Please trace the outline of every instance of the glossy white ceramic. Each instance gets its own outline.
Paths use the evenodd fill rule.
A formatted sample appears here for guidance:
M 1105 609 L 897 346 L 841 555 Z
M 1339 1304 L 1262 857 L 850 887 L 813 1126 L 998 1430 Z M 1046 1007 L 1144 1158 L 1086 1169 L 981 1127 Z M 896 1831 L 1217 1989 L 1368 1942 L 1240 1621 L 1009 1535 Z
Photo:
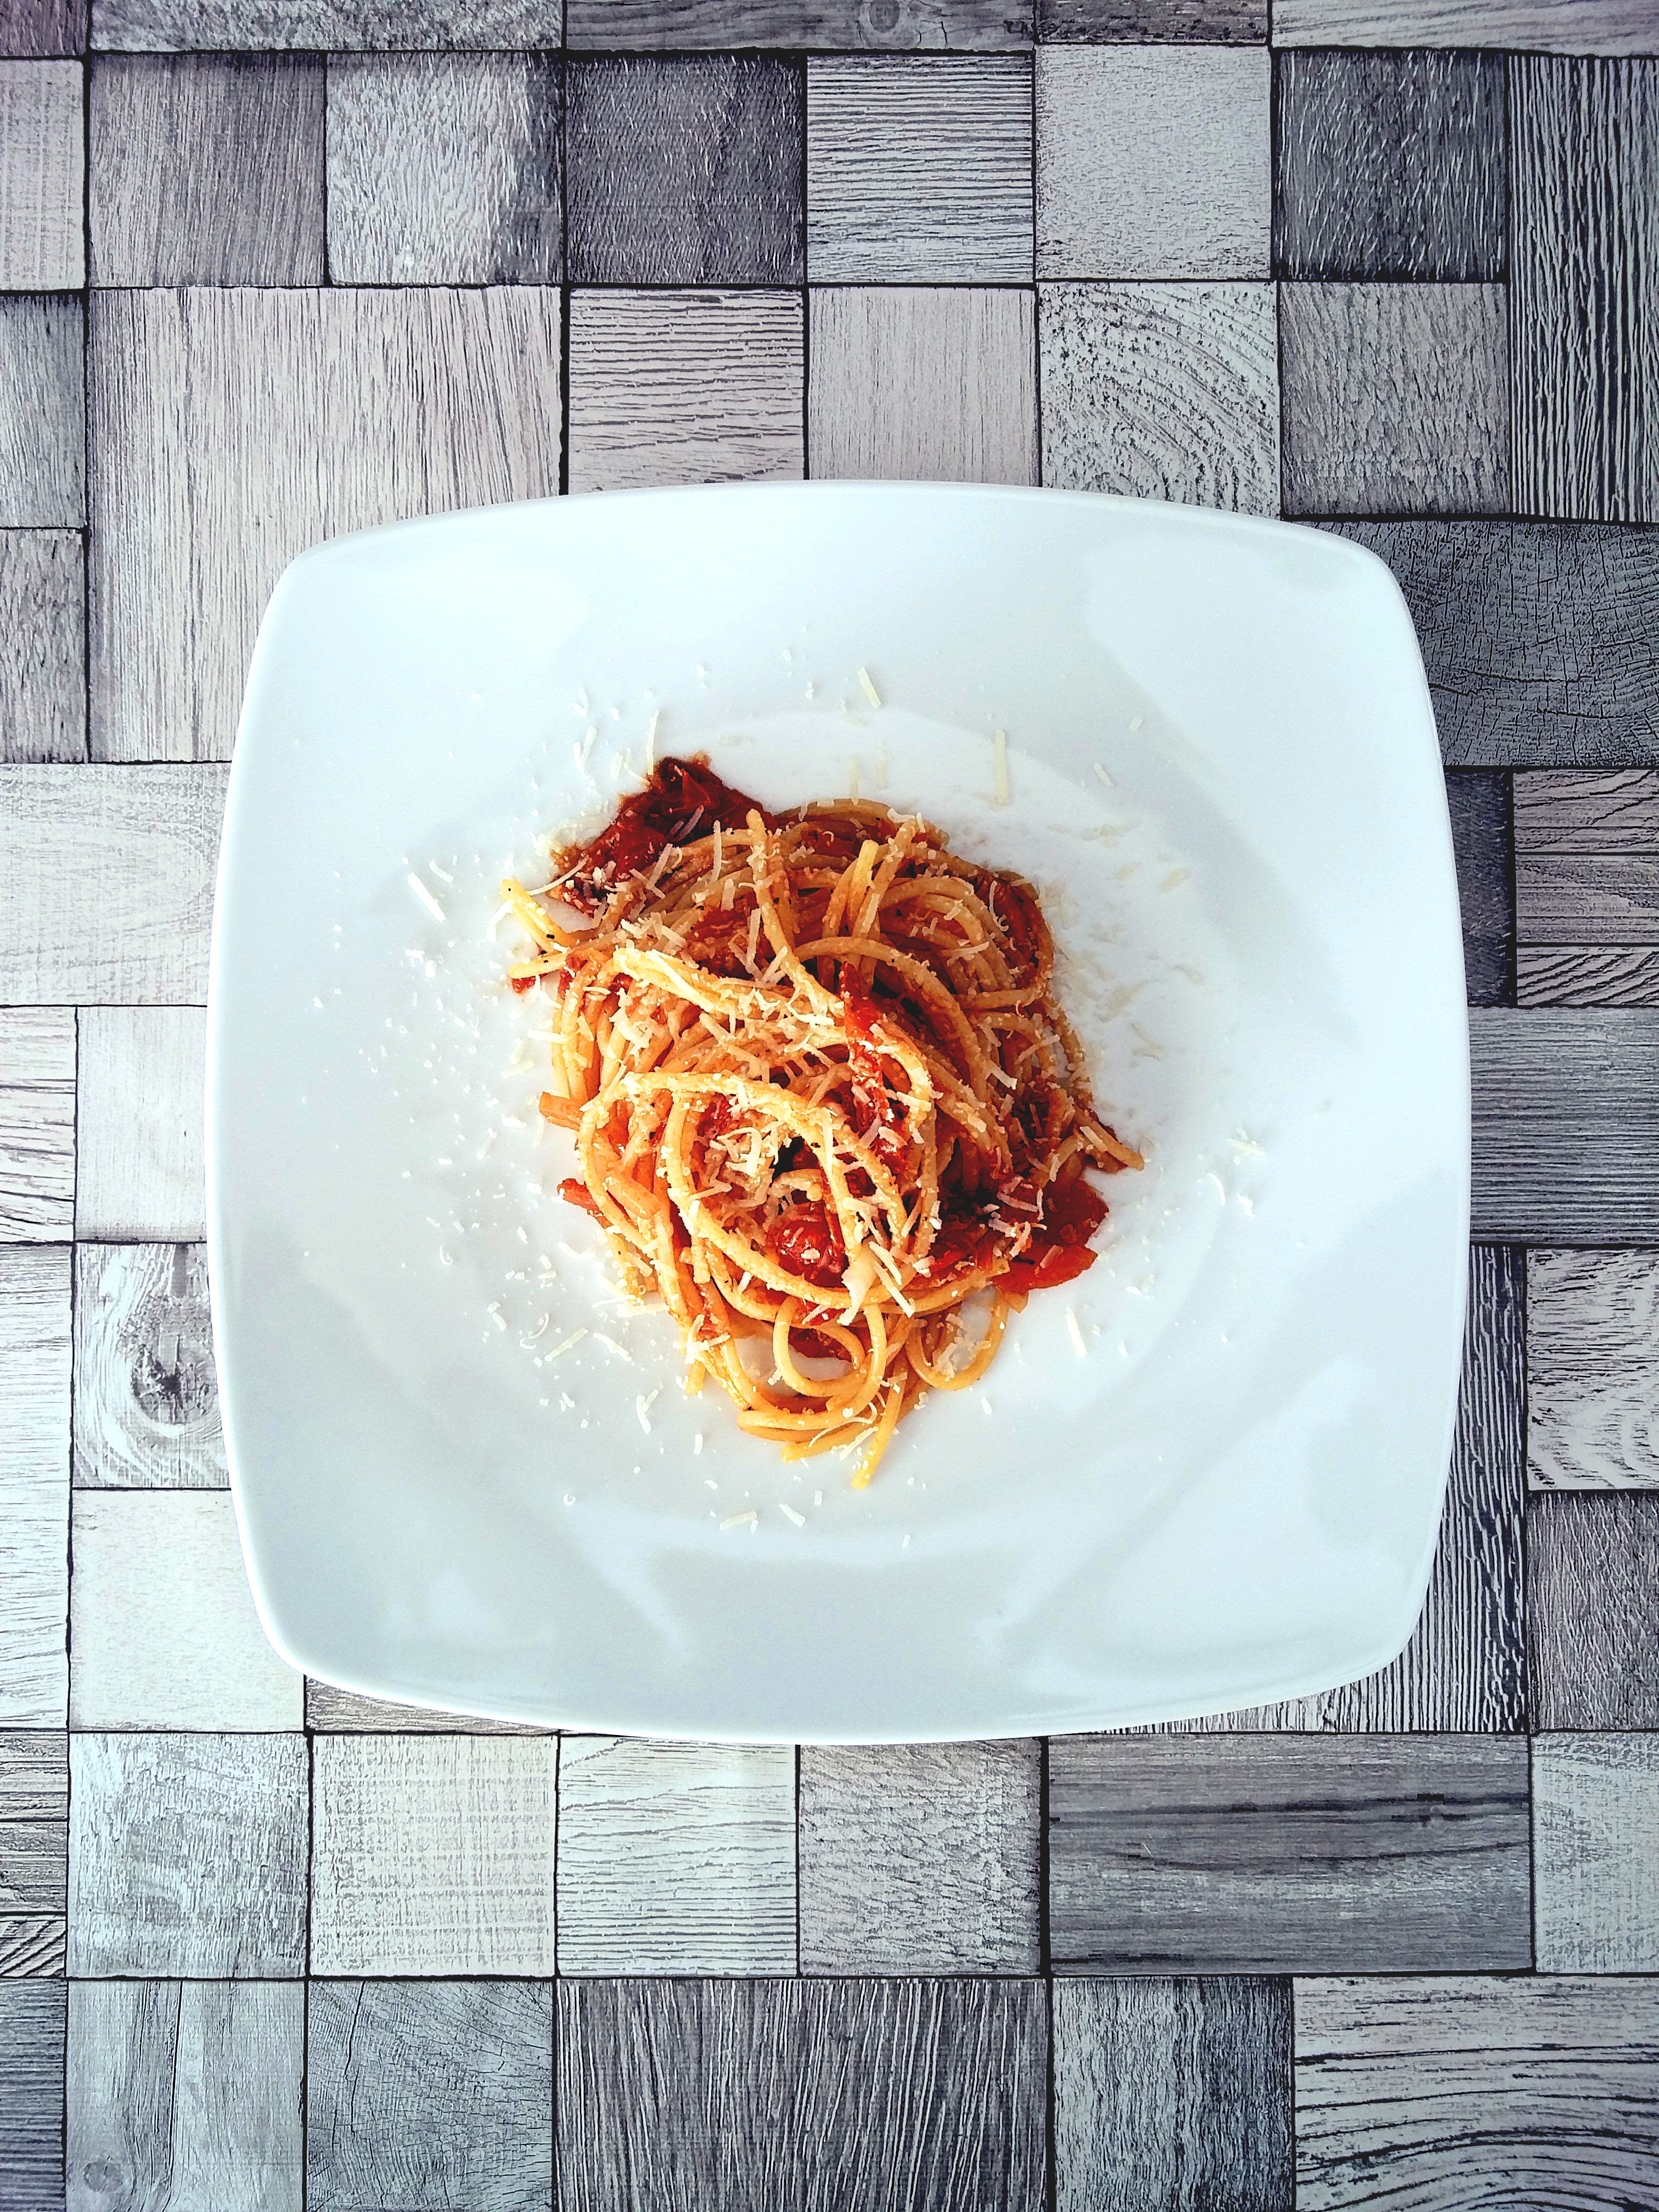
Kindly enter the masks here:
M 578 1729 L 746 1740 L 933 1740 L 1112 1727 L 1314 1692 L 1387 1662 L 1412 1632 L 1433 1554 L 1454 1419 L 1465 1286 L 1469 1121 L 1463 973 L 1452 853 L 1432 715 L 1410 620 L 1388 571 L 1356 545 L 1310 530 L 1158 504 L 1006 489 L 817 484 L 613 494 L 422 520 L 318 547 L 279 581 L 258 641 L 229 788 L 213 942 L 209 1044 L 209 1218 L 215 1328 L 233 1486 L 257 1603 L 272 1641 L 296 1668 L 373 1695 Z M 565 1140 L 538 1123 L 540 1001 L 511 1000 L 487 930 L 505 864 L 535 868 L 535 835 L 602 812 L 643 758 L 653 715 L 659 751 L 706 744 L 726 776 L 775 805 L 861 789 L 937 818 L 967 848 L 1043 883 L 1104 1103 L 1150 1162 L 1115 1184 L 1103 1258 L 1077 1285 L 1034 1298 L 981 1390 L 931 1400 L 862 1493 L 833 1458 L 791 1468 L 738 1431 L 714 1391 L 687 1399 L 673 1330 L 615 1306 L 590 1225 L 556 1196 Z M 997 729 L 1006 732 L 1009 797 L 994 804 Z

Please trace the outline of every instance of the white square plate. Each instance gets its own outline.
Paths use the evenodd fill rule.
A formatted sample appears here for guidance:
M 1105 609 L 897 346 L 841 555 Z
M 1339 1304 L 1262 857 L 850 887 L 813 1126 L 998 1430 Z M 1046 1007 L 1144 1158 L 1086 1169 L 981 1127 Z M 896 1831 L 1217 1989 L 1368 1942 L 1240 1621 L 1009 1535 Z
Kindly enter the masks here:
M 1393 579 L 1367 551 L 1315 531 L 1146 502 L 1003 489 L 814 484 L 609 495 L 422 520 L 319 547 L 280 580 L 260 631 L 229 785 L 209 1006 L 209 1214 L 214 1315 L 231 1477 L 257 1602 L 272 1641 L 296 1668 L 370 1694 L 550 1725 L 744 1740 L 922 1740 L 1089 1729 L 1187 1716 L 1320 1690 L 1388 1662 L 1412 1631 L 1433 1555 L 1457 1392 L 1468 1231 L 1468 1058 L 1458 908 L 1440 760 L 1414 634 Z M 1149 1153 L 1146 1173 L 1116 1180 L 1103 1258 L 1077 1285 L 1033 1297 L 979 1392 L 935 1396 L 907 1423 L 868 1491 L 832 1457 L 791 1467 L 738 1431 L 717 1392 L 686 1398 L 672 1325 L 613 1306 L 593 1228 L 556 1196 L 567 1139 L 538 1123 L 543 1003 L 507 994 L 489 924 L 506 864 L 533 866 L 536 835 L 604 812 L 642 758 L 653 714 L 659 751 L 708 745 L 720 770 L 773 806 L 862 788 L 936 819 L 963 848 L 1042 884 L 1105 1112 Z M 993 805 L 993 732 L 1006 730 L 1011 797 Z

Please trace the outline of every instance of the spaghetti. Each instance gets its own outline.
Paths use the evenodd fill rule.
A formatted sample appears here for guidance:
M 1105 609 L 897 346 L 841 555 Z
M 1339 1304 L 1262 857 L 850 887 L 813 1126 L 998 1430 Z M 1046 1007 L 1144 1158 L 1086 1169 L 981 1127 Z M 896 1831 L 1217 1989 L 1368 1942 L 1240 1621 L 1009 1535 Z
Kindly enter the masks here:
M 867 1483 L 900 1419 L 929 1389 L 960 1389 L 981 1379 L 996 1353 L 1010 1309 L 1088 1268 L 1106 1206 L 1084 1171 L 1110 1174 L 1143 1163 L 1096 1113 L 1078 1040 L 1053 993 L 1053 942 L 1031 886 L 956 856 L 936 828 L 878 805 L 832 801 L 775 816 L 721 781 L 701 757 L 664 760 L 596 839 L 557 855 L 554 881 L 537 893 L 510 879 L 502 889 L 532 948 L 509 972 L 515 990 L 544 989 L 556 1007 L 545 1119 L 574 1133 L 581 1173 L 561 1191 L 604 1225 L 629 1293 L 663 1299 L 684 1332 L 690 1389 L 709 1376 L 731 1396 L 740 1426 L 799 1458 L 839 1445 L 861 1448 L 854 1486 Z M 550 899 L 587 921 L 568 927 Z

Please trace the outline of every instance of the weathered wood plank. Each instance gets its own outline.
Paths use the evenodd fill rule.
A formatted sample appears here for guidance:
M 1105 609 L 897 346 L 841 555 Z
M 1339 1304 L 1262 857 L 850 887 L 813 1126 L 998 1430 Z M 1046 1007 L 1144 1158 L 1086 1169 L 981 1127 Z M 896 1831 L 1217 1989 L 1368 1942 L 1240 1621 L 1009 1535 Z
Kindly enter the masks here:
M 0 1913 L 64 1914 L 67 1900 L 67 1824 L 64 1820 L 29 1819 L 0 1820 Z
M 1659 1014 L 1634 1011 L 1472 1009 L 1470 1019 L 1473 1083 L 1474 1229 L 1478 1237 L 1522 1243 L 1613 1245 L 1659 1239 Z
M 1267 0 L 1037 0 L 1037 36 L 1047 43 L 1123 44 L 1194 43 L 1203 45 L 1265 44 L 1268 34 Z
M 314 1738 L 312 1971 L 327 1974 L 552 1974 L 554 1968 L 555 1742 L 549 1739 L 351 1735 Z
M 86 419 L 83 305 L 81 299 L 60 295 L 0 296 L 0 526 L 79 529 L 86 520 L 85 471 Z
M 1486 1006 L 1514 1004 L 1516 945 L 1516 864 L 1509 776 L 1495 770 L 1451 770 L 1446 781 L 1462 914 L 1467 988 L 1469 1004 Z
M 896 1980 L 561 1982 L 556 2036 L 556 2148 L 560 2203 L 568 2212 L 730 2212 L 734 2206 L 788 2206 L 791 2212 L 843 2212 L 848 2205 L 903 2206 L 924 2212 L 971 2206 L 978 2212 L 1038 2212 L 1045 2195 L 1043 2108 L 1047 2027 L 1043 1987 L 1036 1981 Z
M 50 2212 L 64 2204 L 64 2172 L 62 2129 L 64 2094 L 66 1992 L 62 1982 L 10 1982 L 0 1986 L 0 2044 L 7 2060 L 0 2069 L 0 2174 L 5 2175 L 9 2212 Z
M 69 1009 L 0 1009 L 0 1243 L 65 1242 L 72 1233 L 75 1170 L 76 1017 Z
M 1659 62 L 1573 60 L 1521 54 L 1508 61 L 1511 149 L 1511 308 L 1515 505 L 1519 513 L 1633 521 L 1659 520 L 1659 346 L 1651 295 L 1659 281 Z
M 78 1018 L 79 1163 L 76 1200 L 76 1234 L 80 1239 L 199 1243 L 204 1236 L 203 1096 L 206 1021 L 202 1008 L 85 1008 Z
M 1652 53 L 1659 45 L 1650 0 L 1275 0 L 1273 36 L 1277 46 L 1521 48 L 1565 53 Z
M 1036 341 L 1032 295 L 1023 289 L 860 286 L 813 289 L 810 295 L 811 375 L 808 399 L 808 453 L 812 477 L 1030 483 L 1037 480 Z
M 1269 275 L 1271 246 L 1270 63 L 1265 52 L 1241 49 L 1056 46 L 1040 48 L 1036 61 L 1036 268 L 1039 278 L 1262 278 Z
M 737 49 L 938 51 L 1020 51 L 1032 42 L 1032 0 L 567 0 L 565 40 L 568 50 L 683 52 Z
M 992 1742 L 848 1747 L 803 1747 L 799 1755 L 799 1933 L 801 1971 L 816 1973 L 1036 1973 L 1040 1968 L 1039 1909 L 1040 1747 L 1034 1740 Z
M 545 1735 L 550 1732 L 515 1724 L 403 1705 L 361 1696 L 313 1678 L 307 1678 L 305 1685 L 305 1723 L 307 1729 L 324 1734 Z
M 136 1975 L 252 1978 L 298 1977 L 306 1966 L 307 1747 L 299 1735 L 80 1735 L 70 1740 L 70 1972 L 77 1977 Z
M 0 54 L 13 56 L 69 56 L 83 51 L 87 39 L 87 0 L 11 0 L 0 20 Z
M 83 231 L 84 179 L 82 67 L 77 61 L 0 60 L 0 287 L 9 290 L 74 290 L 85 282 Z
M 1103 1978 L 1058 1979 L 1053 1988 L 1054 2150 L 1057 2212 L 1285 2212 L 1292 2187 L 1292 2020 L 1290 1982 L 1238 1977 L 1179 1980 Z
M 561 0 L 471 0 L 461 9 L 445 0 L 92 0 L 92 46 L 112 51 L 470 49 L 501 51 L 558 46 L 561 34 Z
M 1502 512 L 1509 500 L 1509 403 L 1504 290 L 1496 284 L 1287 284 L 1281 286 L 1279 322 L 1285 415 L 1284 509 L 1287 514 L 1361 514 L 1379 509 L 1472 514 Z
M 1545 1972 L 1654 1973 L 1659 1970 L 1659 1735 L 1549 1735 L 1536 1740 L 1533 1764 L 1534 1830 L 1538 1966 Z
M 1517 952 L 1517 1004 L 1523 1006 L 1659 1006 L 1659 949 L 1522 946 Z
M 1434 1975 L 1409 1978 L 1306 1980 L 1296 1984 L 1297 2212 L 1350 2212 L 1361 2204 L 1409 2205 L 1413 2212 L 1465 2212 L 1482 2201 L 1540 2208 L 1644 2203 L 1659 2152 L 1659 1984 L 1549 1977 L 1497 1978 Z
M 478 1980 L 465 1982 L 316 1981 L 310 1987 L 307 2052 L 307 2202 L 312 2212 L 364 2212 L 368 2207 L 462 2207 L 471 2212 L 550 2212 L 552 2198 L 552 1988 L 548 1982 Z
M 1517 774 L 1513 781 L 1516 847 L 1529 854 L 1549 853 L 1593 854 L 1659 852 L 1659 771 L 1631 769 L 1590 773 L 1570 769 Z
M 1531 1724 L 1535 1730 L 1659 1729 L 1659 1495 L 1582 1491 L 1573 1493 L 1534 1492 L 1528 1504 L 1527 1580 Z
M 1659 1486 L 1659 1255 L 1639 1252 L 1535 1251 L 1528 1256 L 1527 1279 L 1528 1474 L 1535 1488 L 1565 1489 Z
M 1502 60 L 1498 56 L 1419 52 L 1410 53 L 1290 52 L 1279 62 L 1274 214 L 1275 265 L 1280 276 L 1309 279 L 1501 281 L 1505 264 L 1505 95 Z
M 82 762 L 86 757 L 85 605 L 84 552 L 79 535 L 53 531 L 0 531 L 0 635 L 8 640 L 8 650 L 0 659 L 0 762 Z
M 805 340 L 802 301 L 798 293 L 576 291 L 571 300 L 569 344 L 569 488 L 572 491 L 800 477 L 805 472 L 802 422 Z
M 0 1609 L 0 1723 L 60 1729 L 66 1720 L 66 1692 L 70 1280 L 69 1252 L 63 1249 L 0 1248 L 0 1583 L 6 1599 Z
M 1659 944 L 1659 854 L 1539 854 L 1522 852 L 1517 855 L 1516 880 L 1516 928 L 1522 942 L 1593 945 Z
M 1530 1964 L 1527 1747 L 1523 1740 L 1479 1735 L 1307 1737 L 1262 1735 L 1054 1738 L 1049 1752 L 1049 1900 L 1051 1949 L 1056 1972 L 1317 1972 L 1335 1966 L 1382 1972 L 1518 1967 Z
M 61 1914 L 49 1915 L 26 1914 L 0 1915 L 0 1979 L 55 1978 L 61 1979 L 66 1972 L 67 1916 Z
M 66 1817 L 68 1804 L 68 1753 L 66 1735 L 60 1730 L 23 1729 L 0 1732 L 0 1820 L 62 1820 Z
M 700 1745 L 594 1736 L 566 1736 L 559 1746 L 558 1959 L 561 1973 L 779 1973 L 796 1967 L 796 1849 L 793 1754 L 784 1747 Z
M 228 1480 L 217 1396 L 204 1253 L 198 1244 L 110 1246 L 82 1243 L 75 1254 L 75 1402 L 72 1479 L 76 1486 L 91 1489 L 224 1489 Z
M 1042 398 L 1042 480 L 1048 484 L 1193 502 L 1261 514 L 1277 514 L 1279 498 L 1279 416 L 1277 321 L 1273 288 L 1266 284 L 1058 283 L 1042 285 L 1038 295 Z

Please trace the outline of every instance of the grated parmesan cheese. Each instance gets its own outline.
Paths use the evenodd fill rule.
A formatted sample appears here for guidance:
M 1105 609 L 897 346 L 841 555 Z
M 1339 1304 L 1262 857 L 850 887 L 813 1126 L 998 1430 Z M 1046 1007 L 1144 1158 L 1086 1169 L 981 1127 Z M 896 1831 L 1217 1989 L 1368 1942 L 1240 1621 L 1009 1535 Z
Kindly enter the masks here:
M 407 879 L 409 885 L 418 899 L 439 922 L 443 923 L 447 919 L 444 910 L 428 887 L 418 875 L 410 871 Z
M 455 879 L 453 872 L 445 870 L 436 864 L 428 862 L 428 872 L 447 884 L 453 884 Z
M 994 804 L 1000 807 L 1008 804 L 1010 794 L 1006 732 L 999 728 L 994 733 Z
M 502 1313 L 499 1302 L 492 1302 L 487 1309 L 498 1328 L 505 1332 L 508 1326 Z
M 752 1528 L 758 1524 L 759 1515 L 756 1510 L 752 1510 L 728 1516 L 720 1522 L 720 1526 L 722 1530 L 729 1530 L 745 1526 Z
M 647 1435 L 652 1432 L 649 1414 L 650 1409 L 659 1394 L 659 1389 L 653 1389 L 648 1393 L 636 1396 L 636 1414 L 642 1429 Z
M 589 1334 L 586 1328 L 579 1328 L 546 1355 L 550 1358 L 557 1358 L 572 1349 Z
M 645 744 L 645 772 L 647 781 L 654 769 L 656 741 L 660 719 L 660 710 L 653 710 L 647 727 Z
M 779 1510 L 793 1523 L 799 1528 L 805 1525 L 805 1516 L 802 1515 L 787 1503 L 779 1501 Z
M 871 708 L 879 708 L 882 703 L 880 696 L 866 667 L 860 665 L 856 672 L 857 679 Z
M 693 1438 L 693 1455 L 700 1455 L 703 1449 L 704 1438 L 702 1432 L 696 1432 Z
M 594 1331 L 592 1334 L 593 1340 L 602 1345 L 624 1360 L 632 1363 L 633 1355 L 624 1346 L 603 1332 Z
M 1087 1348 L 1075 1309 L 1068 1305 L 1066 1310 L 1066 1323 L 1073 1348 L 1079 1357 L 1087 1357 Z

